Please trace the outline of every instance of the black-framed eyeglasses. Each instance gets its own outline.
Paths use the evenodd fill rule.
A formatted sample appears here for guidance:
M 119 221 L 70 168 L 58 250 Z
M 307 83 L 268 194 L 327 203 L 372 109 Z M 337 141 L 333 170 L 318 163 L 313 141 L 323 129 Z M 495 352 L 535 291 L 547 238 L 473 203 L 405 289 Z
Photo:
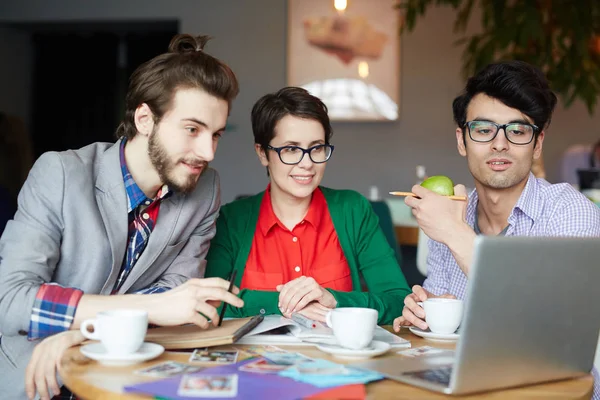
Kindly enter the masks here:
M 496 136 L 501 129 L 504 130 L 505 136 L 509 142 L 518 145 L 525 145 L 530 143 L 539 131 L 539 129 L 536 125 L 524 123 L 517 123 L 499 124 L 489 121 L 474 120 L 466 122 L 465 127 L 467 127 L 471 140 L 482 143 L 489 142 L 495 139 Z
M 305 154 L 308 154 L 312 162 L 317 164 L 325 162 L 329 160 L 334 150 L 334 146 L 329 144 L 319 144 L 306 149 L 296 146 L 291 145 L 279 147 L 274 147 L 267 144 L 267 148 L 276 152 L 280 158 L 281 162 L 287 165 L 294 165 L 301 162 Z

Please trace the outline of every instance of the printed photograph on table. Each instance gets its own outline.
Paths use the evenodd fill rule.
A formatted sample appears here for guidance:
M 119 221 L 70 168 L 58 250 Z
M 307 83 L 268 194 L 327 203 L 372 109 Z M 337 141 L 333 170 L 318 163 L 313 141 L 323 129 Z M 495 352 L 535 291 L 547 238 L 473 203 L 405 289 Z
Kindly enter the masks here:
M 169 361 L 158 364 L 142 369 L 134 371 L 135 374 L 144 376 L 159 377 L 168 377 L 181 374 L 187 373 L 191 373 L 196 372 L 202 370 L 203 367 L 193 366 L 186 364 L 173 361 Z
M 242 351 L 250 356 L 257 357 L 263 356 L 263 354 L 268 353 L 288 353 L 288 351 L 273 345 L 259 345 L 255 346 L 251 346 L 247 348 L 237 349 L 238 351 Z
M 348 369 L 343 365 L 336 364 L 329 362 L 323 363 L 323 360 L 312 360 L 297 365 L 296 368 L 300 374 L 317 375 L 332 375 L 337 376 L 344 375 L 348 375 L 349 373 Z
M 218 351 L 206 349 L 196 349 L 189 358 L 189 362 L 216 363 L 236 363 L 238 356 L 238 351 Z
M 390 121 L 399 119 L 400 89 L 400 58 L 399 11 L 394 7 L 397 2 L 393 0 L 288 0 L 287 85 L 302 87 L 323 100 L 328 108 L 331 121 Z
M 265 352 L 261 355 L 270 362 L 274 364 L 283 365 L 293 365 L 310 360 L 310 358 L 300 353 L 294 353 L 288 352 L 284 353 L 278 352 Z
M 277 373 L 281 371 L 290 367 L 291 365 L 276 364 L 269 361 L 262 358 L 244 365 L 239 368 L 240 371 L 258 373 Z
M 219 397 L 236 397 L 238 390 L 238 376 L 234 374 L 230 375 L 209 375 L 201 376 L 185 375 L 182 379 L 178 391 L 178 396 L 193 397 L 206 397 L 210 398 Z
M 421 347 L 408 349 L 406 350 L 398 351 L 397 354 L 407 357 L 411 357 L 412 358 L 430 354 L 434 354 L 446 351 L 448 351 L 444 349 L 431 347 L 432 346 L 423 346 Z

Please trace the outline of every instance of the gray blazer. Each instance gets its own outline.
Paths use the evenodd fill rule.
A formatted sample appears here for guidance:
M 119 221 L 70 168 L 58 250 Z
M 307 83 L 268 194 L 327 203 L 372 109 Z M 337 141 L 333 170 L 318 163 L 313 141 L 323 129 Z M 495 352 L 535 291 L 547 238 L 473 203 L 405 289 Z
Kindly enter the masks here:
M 34 299 L 41 284 L 50 282 L 81 289 L 87 294 L 109 294 L 119 274 L 126 250 L 128 231 L 127 199 L 119 159 L 119 141 L 115 144 L 96 143 L 78 150 L 45 153 L 36 162 L 18 196 L 18 210 L 13 220 L 8 223 L 0 240 L 0 331 L 2 335 L 0 343 L 0 393 L 2 398 L 24 398 L 24 371 L 36 342 L 29 342 L 27 338 Z M 145 250 L 119 291 L 120 294 L 134 292 L 156 283 L 173 289 L 190 278 L 203 276 L 209 244 L 215 233 L 215 222 L 220 205 L 219 179 L 216 171 L 209 168 L 201 176 L 195 190 L 187 195 L 176 193 L 162 202 L 158 220 Z

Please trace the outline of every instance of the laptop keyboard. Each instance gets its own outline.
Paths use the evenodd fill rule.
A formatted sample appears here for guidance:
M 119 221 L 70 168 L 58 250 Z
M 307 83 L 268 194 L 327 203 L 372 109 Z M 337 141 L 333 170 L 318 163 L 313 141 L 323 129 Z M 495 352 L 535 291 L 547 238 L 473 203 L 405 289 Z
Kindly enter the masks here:
M 420 371 L 407 372 L 402 375 L 410 376 L 421 379 L 437 383 L 442 385 L 449 386 L 453 366 L 450 366 Z

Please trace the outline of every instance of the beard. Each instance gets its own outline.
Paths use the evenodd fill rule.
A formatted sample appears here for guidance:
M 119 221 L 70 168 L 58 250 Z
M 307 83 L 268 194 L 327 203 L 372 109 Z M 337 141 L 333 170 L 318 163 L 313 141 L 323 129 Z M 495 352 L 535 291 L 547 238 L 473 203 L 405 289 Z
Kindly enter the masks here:
M 208 166 L 208 162 L 196 159 L 181 159 L 174 162 L 170 159 L 166 149 L 159 140 L 156 127 L 155 126 L 149 138 L 149 143 L 148 152 L 151 162 L 163 184 L 165 184 L 171 189 L 177 192 L 185 193 L 189 193 L 194 190 L 201 175 Z M 181 172 L 177 175 L 176 169 L 179 163 L 184 163 L 194 167 L 201 167 L 202 171 L 198 174 L 185 174 Z
M 504 189 L 512 187 L 522 181 L 522 178 L 512 175 L 510 176 L 491 176 L 486 179 L 484 178 L 482 182 L 487 187 L 495 189 Z

